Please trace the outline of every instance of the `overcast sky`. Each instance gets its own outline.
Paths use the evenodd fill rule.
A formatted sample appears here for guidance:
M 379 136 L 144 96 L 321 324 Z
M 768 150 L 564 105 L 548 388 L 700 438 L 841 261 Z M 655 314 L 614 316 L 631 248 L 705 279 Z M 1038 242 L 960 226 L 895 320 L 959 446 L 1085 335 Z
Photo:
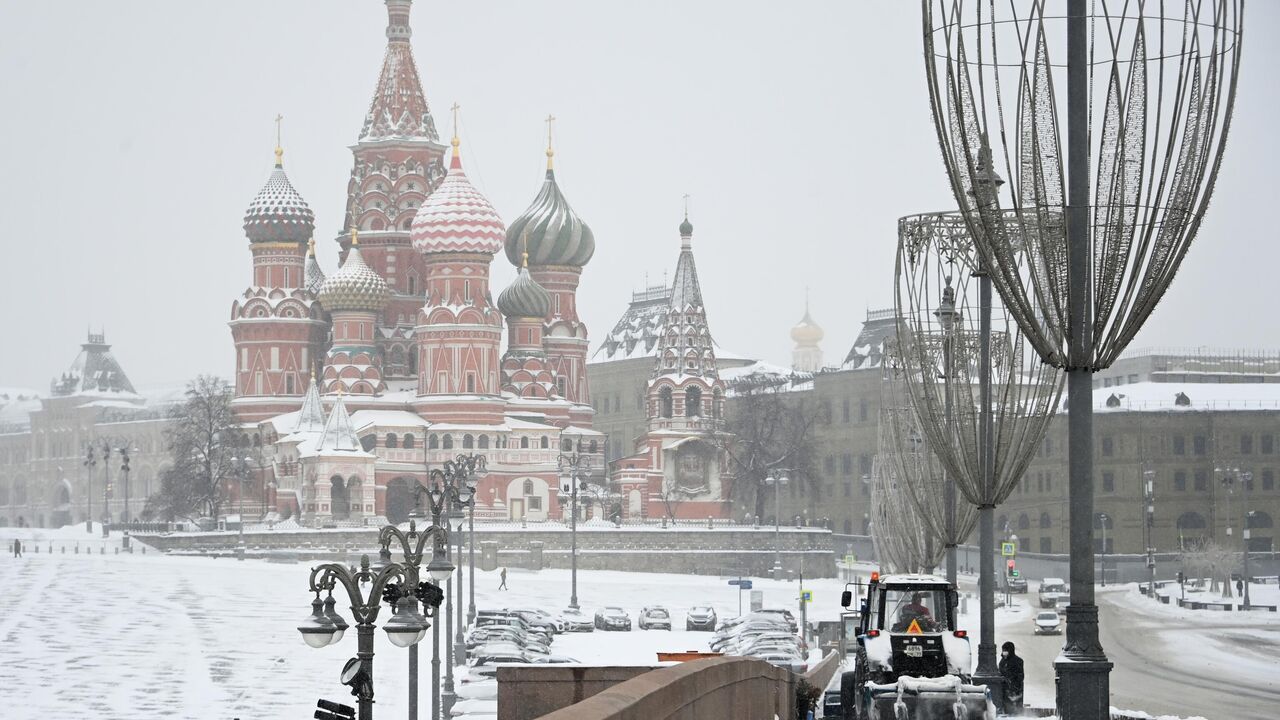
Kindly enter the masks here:
M 911 0 L 800 2 L 416 1 L 413 49 L 442 136 L 448 137 L 448 106 L 461 103 L 463 152 L 468 174 L 508 222 L 529 205 L 541 181 L 546 114 L 557 115 L 557 175 L 569 201 L 596 233 L 597 250 L 583 277 L 579 306 L 596 345 L 626 307 L 630 292 L 674 269 L 683 194 L 691 194 L 696 252 L 713 333 L 722 349 L 786 364 L 790 357 L 789 328 L 801 317 L 807 285 L 829 363 L 843 359 L 867 310 L 891 306 L 896 220 L 901 215 L 952 207 L 925 96 L 918 3 Z M 0 359 L 0 385 L 42 389 L 71 363 L 88 326 L 102 327 L 135 386 L 180 384 L 200 371 L 230 376 L 234 359 L 228 321 L 232 301 L 252 277 L 242 214 L 271 169 L 275 113 L 284 114 L 285 165 L 292 182 L 316 212 L 321 263 L 332 272 L 351 157 L 383 56 L 386 13 L 378 0 L 270 0 L 58 2 L 0 2 L 3 168 L 0 191 L 6 253 L 0 288 L 7 333 Z M 1169 293 L 1133 346 L 1280 347 L 1276 283 L 1280 252 L 1275 221 L 1280 169 L 1277 139 L 1280 2 L 1250 3 L 1239 97 L 1222 176 L 1206 222 Z M 495 294 L 514 274 L 500 255 L 495 264 Z

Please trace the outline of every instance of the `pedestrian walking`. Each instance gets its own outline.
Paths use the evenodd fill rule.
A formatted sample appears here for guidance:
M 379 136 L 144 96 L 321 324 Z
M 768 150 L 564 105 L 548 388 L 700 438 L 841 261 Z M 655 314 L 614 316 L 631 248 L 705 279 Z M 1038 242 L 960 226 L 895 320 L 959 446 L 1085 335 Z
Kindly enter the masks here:
M 1020 656 L 1016 655 L 1014 643 L 1006 641 L 1002 646 L 1001 659 L 999 663 L 999 671 L 1003 681 L 1003 712 L 1007 715 L 1020 715 L 1023 706 L 1024 684 L 1024 667 L 1023 660 Z
M 14 557 L 18 558 L 22 557 L 22 545 L 20 539 L 15 538 L 13 542 L 13 549 Z
M 507 571 L 505 567 L 501 569 L 500 576 L 500 583 L 499 590 L 507 590 Z

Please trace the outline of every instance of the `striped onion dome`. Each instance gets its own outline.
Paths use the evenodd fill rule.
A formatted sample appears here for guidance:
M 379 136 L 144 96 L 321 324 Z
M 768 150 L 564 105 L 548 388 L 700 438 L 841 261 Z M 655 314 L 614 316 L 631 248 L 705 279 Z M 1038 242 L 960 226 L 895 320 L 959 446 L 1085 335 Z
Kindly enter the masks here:
M 574 212 L 558 187 L 553 170 L 548 167 L 543 185 L 530 207 L 508 227 L 505 242 L 505 253 L 510 262 L 517 267 L 521 266 L 522 242 L 526 241 L 530 265 L 537 266 L 555 265 L 581 267 L 586 265 L 594 253 L 595 243 L 592 231 Z
M 456 137 L 449 172 L 441 183 L 421 205 L 412 223 L 411 237 L 414 248 L 422 253 L 439 253 L 462 252 L 495 254 L 501 247 L 506 232 L 503 222 L 487 199 L 471 184 L 462 168 Z
M 500 294 L 497 303 L 499 309 L 507 318 L 518 318 L 522 317 L 543 318 L 549 313 L 551 302 L 551 294 L 531 277 L 526 266 L 522 267 L 515 281 Z
M 314 227 L 314 214 L 305 201 L 293 187 L 283 169 L 282 162 L 283 149 L 276 148 L 276 164 L 266 183 L 253 200 L 245 213 L 243 228 L 247 237 L 253 242 L 304 242 L 312 234 Z
M 318 300 L 327 311 L 381 311 L 386 305 L 389 299 L 389 287 L 385 280 L 363 260 L 357 241 L 350 247 L 346 260 L 342 267 L 324 280 L 317 293 Z

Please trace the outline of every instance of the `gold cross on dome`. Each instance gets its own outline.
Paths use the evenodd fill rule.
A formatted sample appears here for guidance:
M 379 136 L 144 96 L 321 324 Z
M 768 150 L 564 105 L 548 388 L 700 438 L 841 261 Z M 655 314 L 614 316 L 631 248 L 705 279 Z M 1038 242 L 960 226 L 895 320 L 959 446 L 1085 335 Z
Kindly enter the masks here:
M 690 195 L 687 193 L 683 195 L 684 207 L 684 213 L 685 219 L 688 219 L 689 205 L 689 201 Z
M 277 127 L 277 145 L 278 147 L 282 145 L 281 140 L 281 125 L 283 118 L 283 114 L 277 114 L 275 120 Z
M 554 151 L 552 145 L 552 138 L 553 124 L 556 119 L 553 115 L 549 114 L 545 119 L 547 126 L 547 137 L 548 139 L 546 152 L 547 160 L 547 166 L 548 170 L 552 170 L 553 164 L 552 159 L 554 155 Z
M 455 101 L 451 107 L 453 126 L 453 133 L 454 137 L 457 137 L 458 117 L 458 112 L 461 106 L 457 103 Z

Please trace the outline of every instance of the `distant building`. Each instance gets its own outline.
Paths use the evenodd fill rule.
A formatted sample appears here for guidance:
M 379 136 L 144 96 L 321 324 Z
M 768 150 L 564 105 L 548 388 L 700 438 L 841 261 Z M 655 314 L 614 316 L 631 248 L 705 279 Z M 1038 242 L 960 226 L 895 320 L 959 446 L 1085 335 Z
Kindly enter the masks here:
M 165 391 L 147 396 L 138 392 L 112 353 L 102 333 L 90 333 L 69 369 L 52 380 L 48 394 L 0 389 L 0 526 L 56 527 L 84 521 L 88 516 L 99 522 L 106 517 L 115 522 L 140 516 L 149 495 L 158 489 L 158 477 L 169 462 L 165 435 L 168 406 L 183 399 L 180 391 Z M 126 485 L 121 448 L 128 452 L 130 469 Z

